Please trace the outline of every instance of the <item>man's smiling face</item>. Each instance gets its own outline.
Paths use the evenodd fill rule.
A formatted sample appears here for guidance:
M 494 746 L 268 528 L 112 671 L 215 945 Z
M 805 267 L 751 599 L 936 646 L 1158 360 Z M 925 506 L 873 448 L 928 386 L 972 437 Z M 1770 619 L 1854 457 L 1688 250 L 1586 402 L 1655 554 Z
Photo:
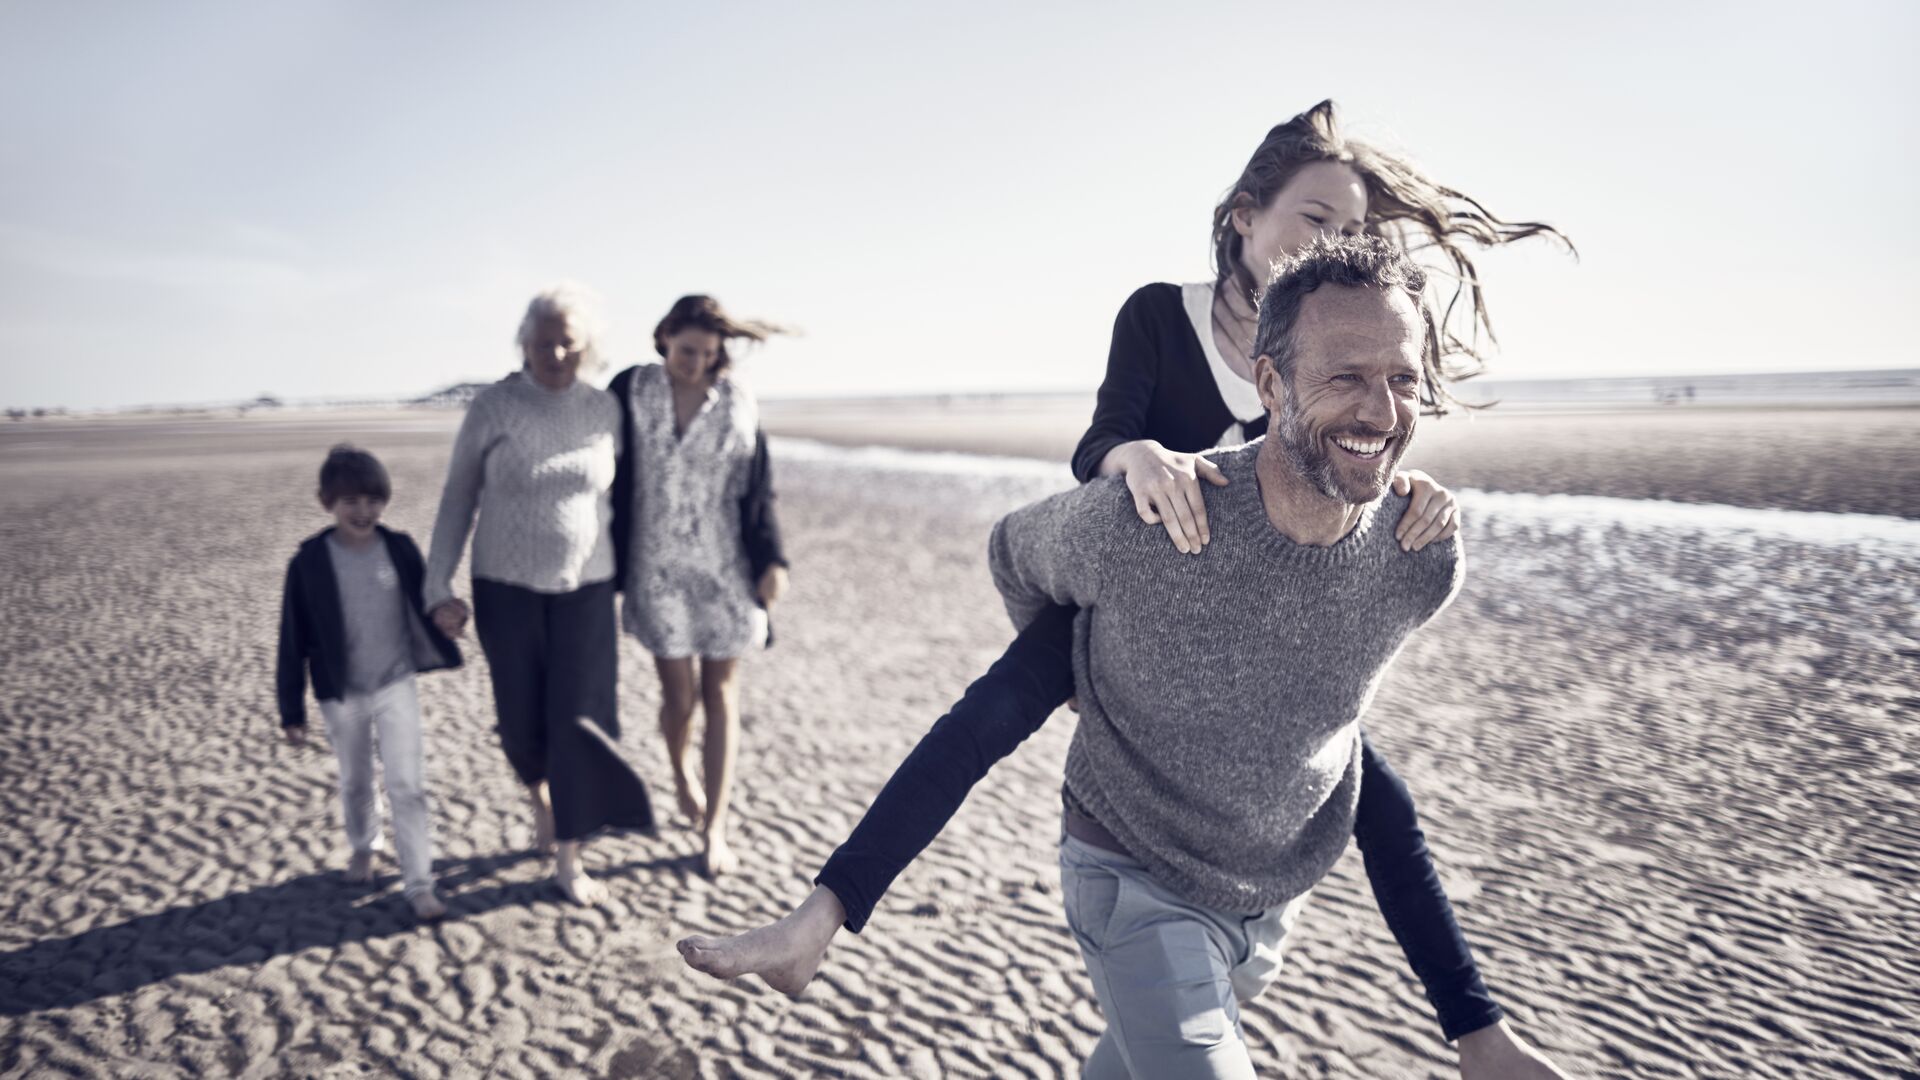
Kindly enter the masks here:
M 1282 376 L 1269 356 L 1260 356 L 1255 378 L 1264 404 L 1276 418 L 1271 434 L 1298 473 L 1324 495 L 1351 504 L 1364 504 L 1383 496 L 1412 436 L 1418 417 L 1425 330 L 1415 302 L 1403 291 L 1326 284 L 1303 298 L 1291 334 L 1293 360 L 1291 377 Z

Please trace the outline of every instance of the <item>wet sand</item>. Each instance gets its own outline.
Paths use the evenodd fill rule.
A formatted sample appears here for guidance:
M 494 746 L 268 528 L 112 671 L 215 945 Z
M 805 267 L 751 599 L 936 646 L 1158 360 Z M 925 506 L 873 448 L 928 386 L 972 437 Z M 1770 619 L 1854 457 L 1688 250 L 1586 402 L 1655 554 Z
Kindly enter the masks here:
M 1541 494 L 1570 494 L 1920 517 L 1920 407 L 1803 408 L 1705 407 L 1591 409 L 1501 406 L 1423 419 L 1405 462 L 1453 487 Z M 768 402 L 764 420 L 770 432 L 848 446 L 876 444 L 903 448 L 1020 456 L 1067 462 L 1093 411 L 1092 396 Z
M 599 912 L 565 906 L 534 858 L 522 798 L 494 742 L 484 660 L 421 681 L 446 922 L 415 927 L 389 860 L 375 889 L 347 885 L 329 751 L 279 741 L 270 675 L 280 576 L 296 541 L 326 523 L 309 493 L 325 446 L 350 437 L 388 460 L 397 494 L 389 519 L 425 544 L 456 415 L 366 415 L 0 427 L 0 728 L 0 1072 L 9 1075 L 220 1075 L 1013 1076 L 1072 1075 L 1102 1026 L 1060 910 L 1054 854 L 1060 769 L 1074 718 L 1064 710 L 982 785 L 939 842 L 902 877 L 863 936 L 841 935 L 820 978 L 797 1003 L 751 980 L 724 986 L 685 971 L 670 944 L 681 934 L 740 930 L 785 912 L 905 751 L 1011 637 L 984 568 L 984 536 L 995 515 L 1066 482 L 1046 468 L 945 471 L 791 445 L 777 466 L 794 579 L 774 650 L 748 663 L 735 840 L 744 871 L 715 884 L 695 874 L 698 838 L 668 810 L 661 837 L 610 836 L 590 848 L 614 901 Z M 1446 883 L 1491 986 L 1524 1033 L 1579 1076 L 1910 1077 L 1920 1048 L 1920 830 L 1913 819 L 1920 706 L 1920 525 L 1822 515 L 1644 512 L 1640 504 L 1468 496 L 1469 584 L 1457 602 L 1407 646 L 1373 706 L 1369 727 L 1413 788 Z M 1306 909 L 1280 980 L 1245 1016 L 1263 1076 L 1453 1077 L 1454 1060 L 1377 912 L 1351 850 Z M 1795 466 L 1838 476 L 1864 459 L 1911 460 L 1911 420 L 1860 413 L 1852 425 L 1796 413 L 1776 422 L 1828 458 Z M 1707 503 L 1769 505 L 1688 457 L 1747 430 L 1731 422 L 1697 445 L 1675 437 L 1604 495 L 1651 484 Z M 623 744 L 669 807 L 651 664 L 623 643 Z M 1564 419 L 1529 442 L 1458 458 L 1581 478 L 1605 472 L 1589 455 L 1544 465 L 1538 442 L 1572 428 Z M 1913 468 L 1879 485 L 1912 494 Z

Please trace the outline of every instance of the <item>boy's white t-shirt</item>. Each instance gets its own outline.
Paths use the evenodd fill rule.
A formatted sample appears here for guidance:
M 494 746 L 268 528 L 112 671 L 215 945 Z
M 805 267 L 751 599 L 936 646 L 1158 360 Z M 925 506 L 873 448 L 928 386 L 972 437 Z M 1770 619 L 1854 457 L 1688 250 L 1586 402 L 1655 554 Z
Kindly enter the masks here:
M 347 654 L 344 692 L 372 693 L 414 672 L 405 595 L 384 541 L 377 538 L 365 550 L 353 550 L 330 534 L 326 544 L 338 588 Z

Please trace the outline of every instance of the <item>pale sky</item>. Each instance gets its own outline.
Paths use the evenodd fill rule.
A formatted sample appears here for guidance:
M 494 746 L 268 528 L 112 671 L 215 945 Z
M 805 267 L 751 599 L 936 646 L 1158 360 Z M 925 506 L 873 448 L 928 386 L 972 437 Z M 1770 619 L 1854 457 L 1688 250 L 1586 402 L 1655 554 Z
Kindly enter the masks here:
M 1268 127 L 1328 96 L 1339 101 L 1349 131 L 1403 151 L 1505 217 L 1556 223 L 1581 246 L 1578 263 L 1541 243 L 1480 260 L 1502 349 L 1492 375 L 1507 378 L 1920 366 L 1910 325 L 1920 279 L 1918 3 L 1828 3 L 962 4 L 110 3 L 0 0 L 0 405 L 99 406 L 234 399 L 268 391 L 291 399 L 419 394 L 456 381 L 495 378 L 519 365 L 511 338 L 528 295 L 555 278 L 579 279 L 606 295 L 612 369 L 651 357 L 650 329 L 678 294 L 708 291 L 734 311 L 803 328 L 759 351 L 745 369 L 762 396 L 1082 389 L 1098 385 L 1115 310 L 1137 285 L 1208 277 L 1208 214 Z

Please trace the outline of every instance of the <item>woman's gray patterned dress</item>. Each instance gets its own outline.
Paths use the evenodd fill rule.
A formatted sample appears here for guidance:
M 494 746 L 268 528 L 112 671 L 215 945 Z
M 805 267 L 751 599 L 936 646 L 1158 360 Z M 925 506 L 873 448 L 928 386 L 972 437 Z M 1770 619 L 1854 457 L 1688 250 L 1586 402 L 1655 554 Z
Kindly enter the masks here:
M 682 435 L 676 436 L 672 390 L 663 364 L 641 364 L 632 381 L 634 436 L 634 538 L 626 579 L 623 625 L 657 658 L 736 658 L 766 642 L 766 616 L 756 602 L 749 561 L 741 536 L 740 500 L 745 490 L 758 427 L 757 404 L 748 390 L 730 379 L 720 378 Z

